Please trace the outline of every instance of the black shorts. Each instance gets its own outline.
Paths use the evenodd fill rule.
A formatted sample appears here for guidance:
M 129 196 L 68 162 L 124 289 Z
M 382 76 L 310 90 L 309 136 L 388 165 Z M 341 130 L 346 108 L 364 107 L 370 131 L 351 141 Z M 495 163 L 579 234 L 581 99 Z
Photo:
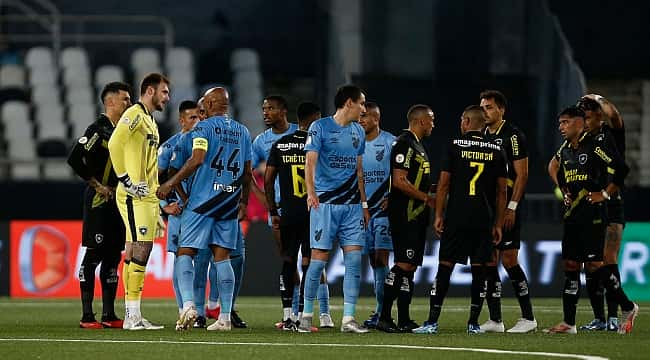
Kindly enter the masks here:
M 311 257 L 309 230 L 310 226 L 309 222 L 309 218 L 305 218 L 304 221 L 290 224 L 281 224 L 280 228 L 281 248 L 281 255 L 284 257 L 289 257 L 293 259 L 297 259 L 298 252 L 300 249 L 303 256 Z
M 503 228 L 503 232 L 502 241 L 494 247 L 499 250 L 520 249 L 521 229 L 521 225 L 522 221 L 521 219 L 520 212 L 516 210 L 515 215 L 515 221 L 512 228 L 507 231 Z
M 87 196 L 83 214 L 82 241 L 82 245 L 89 248 L 103 248 L 122 251 L 124 249 L 126 233 L 125 227 L 118 209 L 114 201 L 92 208 L 92 196 Z
M 428 219 L 423 217 L 418 218 L 414 221 L 409 222 L 402 218 L 389 216 L 389 221 L 391 232 L 394 256 L 394 262 L 399 262 L 406 263 L 418 266 L 422 264 L 426 239 L 426 233 L 428 225 Z
M 606 231 L 606 224 L 602 222 L 597 224 L 580 224 L 572 223 L 564 224 L 564 233 L 562 241 L 562 258 L 566 260 L 571 260 L 581 262 L 595 262 L 603 260 Z
M 622 197 L 618 194 L 614 196 L 613 195 L 612 199 L 607 202 L 608 223 L 613 224 L 620 224 L 625 225 L 624 203 Z
M 490 262 L 493 248 L 492 239 L 491 228 L 470 228 L 463 226 L 456 226 L 452 227 L 447 227 L 443 233 L 440 243 L 439 256 L 439 261 L 448 261 L 460 264 L 466 264 L 469 257 L 471 264 L 481 264 Z

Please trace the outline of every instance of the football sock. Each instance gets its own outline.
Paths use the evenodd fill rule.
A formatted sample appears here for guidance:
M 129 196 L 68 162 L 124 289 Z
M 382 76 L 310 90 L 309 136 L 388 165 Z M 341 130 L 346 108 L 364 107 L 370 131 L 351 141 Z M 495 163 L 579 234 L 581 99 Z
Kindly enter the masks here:
M 387 273 L 386 277 L 384 281 L 384 294 L 382 308 L 380 315 L 380 320 L 390 320 L 392 317 L 392 304 L 397 298 L 399 294 L 399 287 L 401 283 L 401 279 L 404 272 L 401 268 L 396 265 L 394 265 Z
M 356 304 L 359 296 L 361 273 L 361 260 L 362 256 L 360 250 L 352 250 L 343 253 L 345 270 L 343 283 L 344 303 L 344 309 L 343 316 L 349 316 L 354 317 L 356 310 Z
M 321 260 L 312 259 L 309 265 L 306 275 L 305 283 L 304 300 L 305 298 L 303 316 L 313 316 L 313 304 L 316 297 L 318 288 L 320 281 L 320 277 L 323 270 L 325 268 L 326 262 Z
M 328 282 L 321 282 L 319 285 L 318 290 L 317 297 L 319 304 L 320 312 L 321 314 L 328 313 L 328 315 L 330 311 L 329 306 L 329 287 L 327 283 Z
M 231 260 L 231 265 L 233 269 L 235 282 L 234 283 L 233 297 L 232 304 L 232 310 L 236 309 L 235 308 L 235 303 L 240 291 L 243 279 L 244 274 L 245 262 L 245 255 L 242 255 L 231 257 L 230 262 Z
M 496 322 L 502 322 L 501 305 L 501 283 L 497 267 L 495 266 L 486 266 L 486 276 L 487 284 L 486 295 L 490 318 L 492 320 Z
M 606 300 L 608 312 L 608 318 L 614 318 L 618 317 L 618 303 L 613 293 L 607 291 L 605 295 L 606 295 Z M 620 281 L 620 275 L 618 267 L 618 264 L 610 264 L 605 266 L 609 268 L 609 271 Z
M 586 288 L 595 319 L 605 321 L 604 306 L 604 291 L 598 270 L 592 272 L 585 271 L 586 273 Z
M 94 318 L 93 309 L 93 304 L 95 281 L 95 271 L 100 261 L 97 251 L 94 249 L 87 248 L 79 271 L 79 279 L 82 307 L 82 312 L 84 320 L 90 320 Z
M 470 316 L 467 324 L 478 324 L 478 321 L 486 294 L 486 290 L 485 271 L 483 266 L 471 266 L 472 281 L 471 284 L 471 295 Z
M 180 255 L 178 257 L 176 269 L 178 281 L 178 284 L 180 289 L 182 304 L 185 304 L 190 301 L 194 302 L 194 276 L 195 278 L 193 260 L 192 256 L 188 255 Z
M 280 284 L 280 291 L 282 304 L 283 308 L 291 308 L 292 306 L 295 291 L 296 287 L 294 281 L 295 264 L 290 261 L 284 261 L 282 267 L 281 273 L 279 278 Z
M 565 281 L 562 298 L 563 302 L 564 322 L 571 326 L 575 325 L 576 313 L 576 309 L 580 293 L 580 288 L 579 271 L 565 271 Z
M 506 269 L 512 284 L 514 291 L 519 303 L 522 315 L 522 318 L 533 321 L 534 317 L 529 292 L 529 288 L 527 279 L 526 275 L 518 263 L 513 267 Z
M 172 276 L 172 283 L 176 301 L 177 305 L 179 309 L 182 309 L 182 298 L 180 293 L 180 289 L 178 283 L 177 268 L 177 264 L 178 258 L 176 257 L 175 256 L 174 260 Z
M 437 323 L 440 315 L 444 299 L 445 298 L 449 288 L 451 273 L 452 275 L 453 268 L 442 264 L 439 264 L 435 280 L 434 280 L 430 294 L 430 304 L 428 322 L 431 323 Z
M 617 274 L 613 273 L 610 267 L 604 266 L 599 269 L 601 278 L 605 286 L 607 292 L 611 292 L 612 296 L 621 307 L 622 311 L 630 311 L 634 308 L 634 304 L 628 298 L 623 290 L 620 279 Z
M 219 299 L 219 291 L 216 267 L 213 262 L 211 257 L 209 268 L 208 275 L 210 286 L 208 300 L 208 309 L 212 309 L 216 308 L 216 304 L 214 307 L 210 307 L 210 303 L 217 304 Z
M 381 266 L 373 269 L 374 277 L 374 286 L 376 302 L 376 307 L 375 312 L 379 315 L 382 311 L 383 300 L 384 294 L 384 284 L 387 274 L 389 270 L 388 266 Z
M 135 300 L 139 301 L 141 298 L 144 282 L 146 267 L 146 262 L 140 262 L 135 259 L 131 259 L 128 269 L 129 272 L 128 277 L 128 291 L 126 297 L 127 300 Z
M 205 307 L 206 291 L 208 272 L 209 264 L 211 260 L 212 256 L 211 250 L 208 249 L 204 250 L 199 250 L 197 254 L 194 258 L 194 269 L 193 292 L 193 299 L 199 316 L 205 316 Z
M 125 300 L 128 293 L 128 289 L 129 267 L 130 261 L 125 259 L 123 263 L 122 274 L 122 284 L 123 282 Z
M 226 320 L 230 321 L 230 313 L 232 310 L 232 304 L 235 278 L 230 259 L 226 259 L 218 262 L 213 262 L 213 264 L 216 268 L 221 307 L 220 319 Z
M 100 279 L 102 290 L 102 303 L 103 305 L 102 318 L 114 318 L 115 316 L 114 304 L 116 296 L 119 278 L 118 280 L 117 268 L 122 254 L 119 253 L 113 256 L 106 256 L 101 265 L 100 274 Z
M 397 300 L 398 316 L 398 324 L 405 324 L 411 320 L 410 317 L 409 310 L 413 292 L 413 288 L 412 279 L 415 273 L 411 272 L 405 272 L 401 277 L 401 283 L 399 288 Z

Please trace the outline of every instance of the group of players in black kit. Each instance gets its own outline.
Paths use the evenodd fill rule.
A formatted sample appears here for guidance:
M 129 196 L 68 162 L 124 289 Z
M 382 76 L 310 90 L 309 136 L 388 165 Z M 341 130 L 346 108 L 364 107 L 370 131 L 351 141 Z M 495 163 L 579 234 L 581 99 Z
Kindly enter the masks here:
M 390 191 L 381 206 L 388 214 L 395 262 L 385 276 L 381 311 L 366 326 L 390 333 L 436 334 L 439 329 L 438 321 L 455 263 L 465 264 L 469 257 L 472 277 L 470 314 L 466 329 L 469 334 L 506 331 L 501 316 L 501 286 L 497 266 L 500 261 L 508 273 L 521 309 L 521 317 L 508 333 L 525 333 L 537 330 L 526 277 L 517 260 L 520 243 L 521 217 L 517 207 L 523 199 L 528 175 L 528 159 L 525 136 L 515 125 L 503 118 L 506 108 L 506 97 L 495 89 L 480 93 L 480 105 L 467 106 L 460 119 L 460 135 L 450 140 L 442 157 L 437 187 L 432 191 L 433 178 L 430 161 L 422 141 L 434 128 L 434 112 L 428 105 L 412 105 L 407 114 L 408 128 L 395 139 L 390 156 Z M 549 173 L 562 192 L 566 209 L 562 245 L 566 279 L 563 291 L 564 320 L 546 331 L 552 333 L 576 333 L 575 316 L 580 287 L 579 272 L 583 263 L 587 274 L 587 289 L 596 318 L 582 330 L 616 330 L 620 333 L 631 333 L 639 308 L 625 296 L 615 262 L 624 221 L 620 190 L 628 170 L 624 160 L 624 130 L 616 108 L 600 96 L 588 95 L 559 114 L 559 127 L 565 141 L 549 164 Z M 70 166 L 89 183 L 85 196 L 83 245 L 88 247 L 79 273 L 83 311 L 81 328 L 123 327 L 114 312 L 113 305 L 117 288 L 117 268 L 124 243 L 124 226 L 119 217 L 91 214 L 98 211 L 118 211 L 110 206 L 111 190 L 117 182 L 104 146 L 118 117 L 130 103 L 128 87 L 115 83 L 106 87 L 102 95 L 106 110 L 74 147 L 69 158 Z M 316 118 L 299 114 L 299 129 L 277 141 L 271 149 L 266 168 L 265 187 L 270 216 L 280 218 L 281 256 L 296 263 L 298 249 L 309 251 L 309 216 L 305 183 L 305 144 L 308 136 L 307 129 Z M 420 326 L 410 318 L 409 309 L 414 290 L 413 275 L 422 262 L 432 208 L 435 212 L 433 228 L 440 240 L 439 267 L 431 290 L 429 318 Z M 95 320 L 92 310 L 94 275 L 98 262 L 102 262 L 101 278 L 104 309 L 101 324 Z M 281 281 L 283 308 L 290 306 L 296 276 L 294 270 L 283 265 Z M 91 229 L 96 217 L 116 220 L 109 250 L 102 244 L 105 236 Z M 485 299 L 491 317 L 480 326 L 478 319 Z M 281 201 L 276 205 L 273 184 L 279 176 Z M 284 330 L 298 330 L 298 326 L 285 318 Z M 392 320 L 392 305 L 397 300 L 398 324 Z M 603 297 L 606 292 L 609 318 L 604 317 Z M 609 117 L 615 125 L 601 126 Z M 303 111 L 310 114 L 320 112 L 316 108 Z M 618 305 L 623 311 L 618 323 Z

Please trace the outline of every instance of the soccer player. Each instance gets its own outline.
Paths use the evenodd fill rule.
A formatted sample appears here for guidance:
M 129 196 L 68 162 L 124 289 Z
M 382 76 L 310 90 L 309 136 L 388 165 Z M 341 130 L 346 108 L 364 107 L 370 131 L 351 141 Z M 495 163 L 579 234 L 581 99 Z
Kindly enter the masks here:
M 365 108 L 365 96 L 361 89 L 353 85 L 346 85 L 338 88 L 334 101 L 336 111 L 334 115 L 315 121 L 310 127 L 305 149 L 306 153 L 305 178 L 307 193 L 307 204 L 310 211 L 310 245 L 312 253 L 305 281 L 305 304 L 299 328 L 299 332 L 310 332 L 313 316 L 313 304 L 318 288 L 322 272 L 325 267 L 335 239 L 338 239 L 343 251 L 345 270 L 343 285 L 344 302 L 341 332 L 367 333 L 369 329 L 357 323 L 354 317 L 359 293 L 361 270 L 361 254 L 365 241 L 362 235 L 370 217 L 364 188 L 362 159 L 365 146 L 363 129 L 357 122 Z
M 157 193 L 159 198 L 165 198 L 174 186 L 177 190 L 182 180 L 192 176 L 189 198 L 182 215 L 177 267 L 179 285 L 183 302 L 183 310 L 177 323 L 177 329 L 186 329 L 192 326 L 198 315 L 194 303 L 194 275 L 193 258 L 199 249 L 209 246 L 213 254 L 212 266 L 216 267 L 221 308 L 219 319 L 207 328 L 208 330 L 231 331 L 231 314 L 235 277 L 230 260 L 230 252 L 236 248 L 240 233 L 239 221 L 245 217 L 251 178 L 251 139 L 247 128 L 227 115 L 229 104 L 227 91 L 220 86 L 207 91 L 204 96 L 204 105 L 208 118 L 195 126 L 187 140 L 182 142 L 179 151 L 174 153 L 175 158 L 170 166 L 175 169 L 180 169 L 168 181 L 161 185 Z
M 280 229 L 281 247 L 281 253 L 283 262 L 280 277 L 280 287 L 283 310 L 282 330 L 297 331 L 297 324 L 292 318 L 292 304 L 295 285 L 297 256 L 299 250 L 308 255 L 312 252 L 309 243 L 309 213 L 306 205 L 305 168 L 305 154 L 304 147 L 308 135 L 307 130 L 313 121 L 320 118 L 320 110 L 316 104 L 310 103 L 301 103 L 297 110 L 300 129 L 292 134 L 286 135 L 273 144 L 266 164 L 265 179 L 265 192 L 270 208 L 273 226 Z M 279 179 L 281 195 L 279 205 L 274 201 L 277 197 L 274 189 L 277 177 Z M 310 261 L 307 256 L 307 263 L 303 265 L 305 271 Z M 302 284 L 300 293 L 304 292 L 304 276 Z
M 574 105 L 563 110 L 559 116 L 559 130 L 567 142 L 558 152 L 559 171 L 557 178 L 564 197 L 565 210 L 564 217 L 564 233 L 562 241 L 562 256 L 564 260 L 565 280 L 563 292 L 563 306 L 564 318 L 562 322 L 544 331 L 552 333 L 563 333 L 576 334 L 575 317 L 580 288 L 579 271 L 583 262 L 586 269 L 596 269 L 595 274 L 599 280 L 603 282 L 607 292 L 611 292 L 623 310 L 619 333 L 629 333 L 633 330 L 634 321 L 638 313 L 638 306 L 628 299 L 618 278 L 614 276 L 611 268 L 603 265 L 603 252 L 605 241 L 607 221 L 605 201 L 610 199 L 610 195 L 617 192 L 627 174 L 629 169 L 617 151 L 605 143 L 598 141 L 585 130 L 585 112 Z
M 385 292 L 379 320 L 376 326 L 378 330 L 389 332 L 410 332 L 419 326 L 410 318 L 409 309 L 414 287 L 413 277 L 418 266 L 422 264 L 425 243 L 430 211 L 434 206 L 434 198 L 428 194 L 431 186 L 430 161 L 421 140 L 431 134 L 434 124 L 434 113 L 428 105 L 417 104 L 411 107 L 407 114 L 409 128 L 397 138 L 390 154 L 390 172 L 392 176 L 392 183 L 388 200 L 388 216 L 392 237 L 395 264 L 385 276 L 384 288 Z M 391 319 L 392 304 L 396 298 L 398 306 L 398 326 Z M 369 198 L 375 201 L 374 207 L 378 206 L 377 199 Z M 368 141 L 366 147 L 373 146 Z M 367 175 L 370 171 L 364 167 Z M 384 152 L 384 146 L 379 151 Z M 381 228 L 378 235 L 381 235 Z
M 200 119 L 199 108 L 196 102 L 188 100 L 182 102 L 179 107 L 179 120 L 181 131 L 169 138 L 166 142 L 161 145 L 158 151 L 158 157 L 159 177 L 165 180 L 168 176 L 168 171 L 173 152 L 182 136 L 190 131 Z M 160 206 L 164 213 L 168 215 L 168 226 L 167 251 L 175 254 L 178 249 L 178 240 L 180 233 L 180 216 L 185 199 L 181 199 L 180 195 L 173 193 L 168 198 L 160 201 Z M 179 311 L 182 312 L 182 302 L 178 286 L 176 270 L 172 276 L 172 282 Z M 187 192 L 187 184 L 183 183 L 183 186 Z M 176 257 L 174 263 L 174 269 L 176 266 Z M 205 324 L 205 317 L 202 322 Z
M 376 298 L 376 306 L 375 311 L 368 320 L 364 321 L 364 325 L 369 328 L 374 328 L 382 311 L 384 292 L 384 281 L 388 272 L 388 264 L 389 252 L 393 249 L 387 212 L 388 194 L 390 183 L 390 155 L 395 136 L 379 128 L 380 116 L 379 106 L 373 102 L 366 102 L 366 112 L 362 113 L 359 123 L 364 129 L 366 136 L 366 140 L 363 162 L 365 187 L 371 219 L 365 234 L 366 243 L 364 249 L 368 254 L 370 264 L 373 270 L 374 278 L 374 287 Z
M 537 328 L 537 323 L 534 317 L 529 292 L 529 288 L 526 275 L 518 262 L 518 255 L 521 237 L 521 214 L 518 210 L 518 205 L 523 199 L 528 177 L 528 164 L 527 141 L 522 131 L 511 122 L 503 118 L 506 109 L 507 101 L 504 95 L 496 90 L 485 90 L 480 95 L 480 105 L 486 114 L 486 126 L 484 134 L 487 139 L 499 145 L 505 151 L 508 168 L 508 202 L 504 216 L 503 240 L 495 246 L 493 261 L 488 264 L 487 271 L 487 300 L 490 317 L 481 327 L 482 332 L 504 332 L 505 328 L 501 317 L 501 283 L 497 268 L 497 261 L 501 261 L 510 279 L 521 310 L 521 317 L 514 326 L 506 331 L 510 333 L 525 333 L 533 331 Z
M 169 81 L 163 74 L 151 73 L 143 78 L 140 88 L 140 101 L 127 109 L 123 114 L 108 143 L 111 160 L 119 181 L 116 193 L 117 204 L 126 229 L 126 250 L 123 274 L 126 297 L 126 316 L 124 320 L 123 328 L 131 330 L 152 329 L 162 329 L 163 326 L 152 324 L 141 316 L 140 304 L 145 275 L 146 266 L 152 249 L 154 240 L 163 229 L 160 228 L 160 217 L 159 202 L 155 195 L 155 191 L 158 186 L 158 177 L 157 150 L 159 143 L 158 128 L 153 116 L 153 111 L 162 111 L 169 100 Z
M 467 326 L 467 334 L 480 334 L 480 327 L 478 321 L 485 293 L 485 282 L 484 265 L 490 260 L 493 244 L 498 244 L 502 239 L 502 231 L 507 194 L 506 185 L 507 174 L 506 161 L 499 146 L 484 138 L 482 131 L 485 125 L 485 114 L 479 105 L 473 105 L 466 108 L 462 115 L 460 124 L 462 136 L 451 141 L 444 157 L 437 186 L 434 227 L 437 235 L 441 237 L 439 252 L 439 265 L 430 296 L 429 318 L 422 327 L 413 330 L 414 333 L 433 334 L 438 333 L 438 322 L 443 302 L 448 290 L 450 279 L 455 263 L 465 264 L 470 259 L 472 277 L 470 314 Z
M 81 328 L 95 329 L 108 328 L 122 328 L 123 321 L 116 316 L 114 306 L 118 283 L 118 267 L 125 242 L 125 229 L 115 202 L 115 189 L 118 181 L 112 166 L 106 144 L 125 109 L 131 105 L 130 93 L 132 88 L 127 84 L 119 82 L 110 82 L 101 91 L 101 100 L 104 106 L 104 111 L 95 122 L 91 123 L 74 146 L 67 160 L 74 172 L 88 183 L 84 195 L 84 215 L 82 235 L 82 243 L 86 250 L 80 267 L 79 274 L 82 310 Z M 103 307 L 101 323 L 97 322 L 92 309 L 95 281 L 95 270 L 101 261 L 100 277 Z

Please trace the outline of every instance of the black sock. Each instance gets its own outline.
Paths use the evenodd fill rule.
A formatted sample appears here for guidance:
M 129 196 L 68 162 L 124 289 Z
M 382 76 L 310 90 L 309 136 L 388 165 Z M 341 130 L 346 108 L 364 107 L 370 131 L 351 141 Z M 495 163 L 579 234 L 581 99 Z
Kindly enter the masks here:
M 599 269 L 601 277 L 606 289 L 606 291 L 611 293 L 613 297 L 620 306 L 623 311 L 630 311 L 633 309 L 634 305 L 628 298 L 623 290 L 619 277 L 611 271 L 611 268 L 604 266 Z
M 604 306 L 604 290 L 600 276 L 598 270 L 592 272 L 586 272 L 586 288 L 595 319 L 597 319 L 601 321 L 605 321 Z
M 283 308 L 292 308 L 293 297 L 295 285 L 295 273 L 296 269 L 295 262 L 289 261 L 283 261 L 281 273 L 279 278 L 280 284 L 281 301 Z
M 608 318 L 618 318 L 618 307 L 619 305 L 614 294 L 612 292 L 606 291 L 606 300 L 608 312 Z M 618 264 L 610 264 L 606 265 L 615 277 L 620 280 L 620 275 L 618 267 Z
M 520 306 L 522 317 L 528 320 L 534 320 L 534 314 L 533 316 L 532 306 L 529 293 L 529 288 L 526 276 L 519 264 L 506 270 L 511 280 L 512 285 Z
M 487 281 L 486 297 L 489 311 L 490 319 L 496 322 L 502 322 L 501 305 L 501 283 L 497 267 L 495 266 L 486 266 L 486 283 Z
M 95 283 L 95 270 L 100 261 L 97 251 L 91 248 L 87 248 L 79 271 L 79 279 L 82 307 L 82 321 L 86 321 L 88 322 L 95 321 L 93 310 L 94 287 Z
M 396 265 L 394 265 L 389 271 L 384 282 L 384 297 L 382 307 L 382 311 L 380 315 L 380 320 L 390 320 L 392 317 L 392 306 L 394 301 L 398 298 L 400 290 L 400 286 L 402 282 L 403 270 Z
M 579 271 L 565 271 L 565 281 L 562 298 L 563 302 L 564 321 L 569 325 L 575 325 L 576 309 L 580 293 L 580 288 Z
M 111 254 L 110 256 L 106 256 L 102 261 L 100 272 L 100 278 L 102 290 L 102 301 L 103 305 L 102 320 L 110 320 L 118 318 L 115 313 L 114 306 L 119 280 L 118 271 L 118 267 L 121 257 L 121 253 L 117 252 L 116 254 Z
M 434 280 L 430 294 L 430 303 L 429 316 L 427 321 L 431 323 L 437 323 L 440 315 L 442 306 L 450 285 L 450 279 L 453 268 L 442 264 L 439 264 L 435 280 Z
M 470 316 L 467 324 L 478 324 L 478 321 L 481 311 L 486 294 L 486 290 L 485 271 L 483 266 L 471 266 L 472 279 L 471 288 L 471 295 Z
M 415 273 L 411 272 L 404 272 L 401 278 L 402 280 L 400 285 L 397 299 L 398 317 L 398 324 L 403 325 L 411 321 L 409 311 L 411 301 L 413 292 L 413 288 L 412 279 Z

